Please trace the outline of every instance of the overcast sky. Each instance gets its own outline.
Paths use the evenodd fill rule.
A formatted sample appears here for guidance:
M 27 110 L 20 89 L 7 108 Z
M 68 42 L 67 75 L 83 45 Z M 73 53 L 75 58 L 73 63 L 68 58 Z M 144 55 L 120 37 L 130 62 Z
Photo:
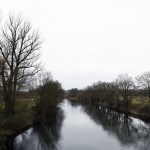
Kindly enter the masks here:
M 23 0 L 0 0 L 0 9 L 3 19 L 7 16 L 9 12 L 20 13 L 31 22 L 34 29 L 38 28 L 44 41 L 42 48 L 42 53 L 41 60 L 46 69 L 51 72 L 55 79 L 60 81 L 65 89 L 75 88 L 82 88 L 97 81 L 113 81 L 119 74 L 126 73 L 133 77 L 146 71 L 150 71 L 150 0 Z

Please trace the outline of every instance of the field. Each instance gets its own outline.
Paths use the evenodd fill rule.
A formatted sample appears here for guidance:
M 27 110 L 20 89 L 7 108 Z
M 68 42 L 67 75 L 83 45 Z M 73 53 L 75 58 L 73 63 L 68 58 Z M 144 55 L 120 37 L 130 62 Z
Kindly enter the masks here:
M 8 116 L 4 113 L 4 105 L 1 101 L 0 108 L 0 144 L 4 141 L 6 141 L 7 137 L 13 134 L 21 131 L 21 130 L 26 128 L 33 124 L 35 118 L 35 114 L 33 110 L 33 108 L 35 105 L 35 101 L 32 99 L 24 99 L 22 100 L 16 101 L 15 109 L 15 113 Z

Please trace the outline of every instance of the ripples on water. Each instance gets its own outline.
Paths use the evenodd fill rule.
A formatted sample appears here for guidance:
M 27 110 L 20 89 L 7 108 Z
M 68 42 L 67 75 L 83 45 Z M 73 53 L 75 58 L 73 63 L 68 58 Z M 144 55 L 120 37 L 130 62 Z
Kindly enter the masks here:
M 37 125 L 29 129 L 25 132 L 18 136 L 14 140 L 14 150 L 150 150 L 150 124 L 142 121 L 138 119 L 131 117 L 106 109 L 93 105 L 86 105 L 82 106 L 81 104 L 71 103 L 66 100 L 65 99 L 60 108 L 58 108 L 54 115 L 48 117 L 39 125 Z

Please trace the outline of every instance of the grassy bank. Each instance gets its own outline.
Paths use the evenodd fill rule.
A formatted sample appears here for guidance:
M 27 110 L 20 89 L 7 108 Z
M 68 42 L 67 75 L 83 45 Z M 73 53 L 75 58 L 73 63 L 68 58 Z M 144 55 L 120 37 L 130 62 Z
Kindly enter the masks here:
M 133 99 L 130 102 L 128 107 L 124 105 L 123 100 L 120 100 L 119 105 L 119 107 L 117 103 L 113 102 L 110 105 L 109 101 L 106 101 L 100 102 L 92 100 L 92 99 L 87 101 L 86 99 L 80 99 L 73 97 L 69 97 L 67 98 L 71 101 L 77 101 L 84 104 L 85 103 L 92 103 L 98 105 L 102 107 L 105 107 L 111 109 L 115 111 L 118 111 L 135 117 L 143 120 L 146 121 L 150 122 L 150 101 L 146 99 L 144 98 L 146 97 L 136 96 L 131 98 Z
M 0 147 L 1 145 L 0 150 L 2 146 L 6 141 L 10 135 L 12 135 L 21 132 L 31 126 L 35 120 L 35 114 L 33 110 L 33 108 L 35 105 L 35 101 L 32 99 L 23 99 L 25 100 L 16 101 L 15 109 L 15 113 L 12 114 L 8 116 L 4 113 L 4 106 L 1 102 L 0 113 Z
M 102 103 L 99 103 L 99 105 L 105 107 L 118 111 L 122 112 L 135 117 L 146 121 L 150 122 L 150 102 L 141 97 L 134 97 L 131 102 L 129 106 L 128 107 L 128 108 L 125 106 L 121 104 L 119 107 L 118 109 L 118 107 L 114 105 L 110 105 L 110 104 L 106 102 Z

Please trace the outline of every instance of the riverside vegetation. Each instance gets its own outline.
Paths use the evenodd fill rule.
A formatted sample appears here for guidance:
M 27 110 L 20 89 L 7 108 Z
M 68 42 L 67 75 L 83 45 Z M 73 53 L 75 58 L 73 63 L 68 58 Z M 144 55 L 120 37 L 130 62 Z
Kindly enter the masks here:
M 127 74 L 123 74 L 119 75 L 117 79 L 113 82 L 102 82 L 100 81 L 96 83 L 81 90 L 77 89 L 74 89 L 68 90 L 66 95 L 70 100 L 74 100 L 79 101 L 83 103 L 91 103 L 96 104 L 100 106 L 109 108 L 114 110 L 123 112 L 145 120 L 150 121 L 150 72 L 146 72 L 141 75 L 135 77 L 135 80 Z
M 64 90 L 62 89 L 61 85 L 58 81 L 54 81 L 50 73 L 43 70 L 39 61 L 40 52 L 42 41 L 39 35 L 38 31 L 33 30 L 30 23 L 24 19 L 20 15 L 16 16 L 11 13 L 8 19 L 3 26 L 1 21 L 1 30 L 0 37 L 1 35 L 0 44 L 0 149 L 11 149 L 12 143 L 12 138 L 16 135 L 29 127 L 33 125 L 34 122 L 41 122 L 44 116 L 48 114 L 53 114 L 57 108 L 58 105 L 62 99 L 64 94 Z
M 50 116 L 54 114 L 54 113 L 57 109 L 57 107 L 63 98 L 64 96 L 64 91 L 61 86 L 61 84 L 57 81 L 52 80 L 52 79 L 49 73 L 44 73 L 46 74 L 42 75 L 42 80 L 40 76 L 40 85 L 33 89 L 27 92 L 21 92 L 16 100 L 15 104 L 14 113 L 9 114 L 9 115 L 5 112 L 5 108 L 3 103 L 1 100 L 0 119 L 0 145 L 1 145 L 0 149 L 11 149 L 12 145 L 12 141 L 15 136 L 24 131 L 28 128 L 37 123 L 43 122 L 45 117 L 48 115 Z
M 54 81 L 50 73 L 42 70 L 39 60 L 41 46 L 42 42 L 40 37 L 38 31 L 33 31 L 30 23 L 19 16 L 10 15 L 8 19 L 1 30 L 0 49 L 0 149 L 11 149 L 13 137 L 25 130 L 31 126 L 35 123 L 41 122 L 45 120 L 45 116 L 49 115 L 54 116 L 58 109 L 57 109 L 63 98 L 65 93 L 61 85 L 58 81 Z M 147 72 L 135 78 L 136 82 L 132 81 L 134 80 L 126 74 L 122 75 L 119 75 L 115 82 L 107 83 L 109 82 L 99 82 L 92 85 L 82 90 L 75 89 L 67 90 L 66 95 L 69 99 L 76 100 L 86 103 L 91 103 L 117 110 L 132 114 L 141 117 L 139 118 L 150 120 L 150 72 Z

